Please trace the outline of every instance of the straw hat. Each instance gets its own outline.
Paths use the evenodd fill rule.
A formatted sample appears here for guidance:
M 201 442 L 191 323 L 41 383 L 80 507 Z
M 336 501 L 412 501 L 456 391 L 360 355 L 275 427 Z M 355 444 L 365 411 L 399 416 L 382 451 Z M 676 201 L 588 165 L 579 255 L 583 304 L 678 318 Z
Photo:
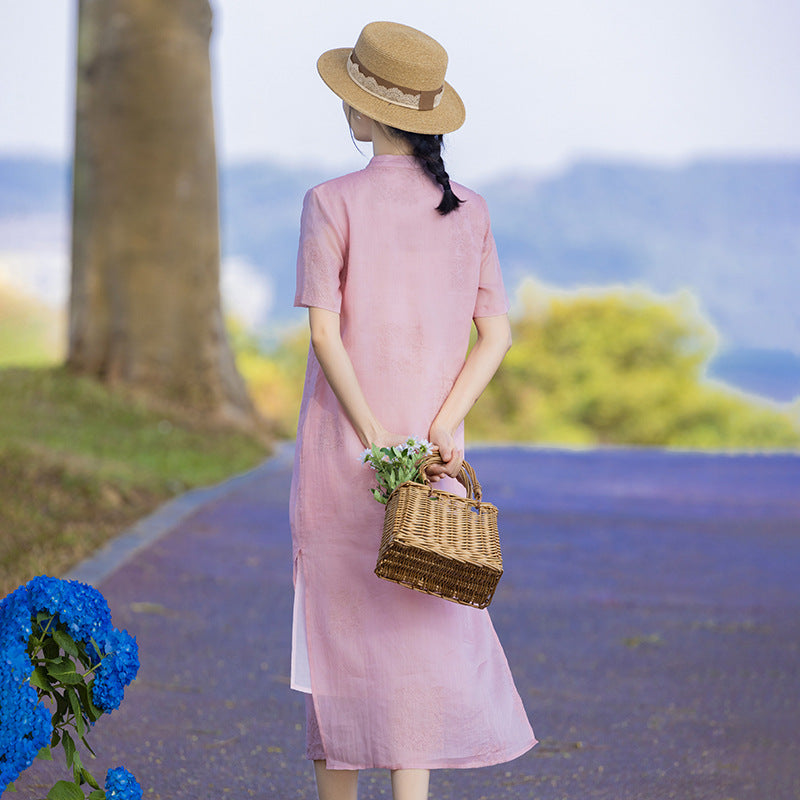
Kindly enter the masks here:
M 465 111 L 462 100 L 452 87 L 444 81 L 448 58 L 445 49 L 433 38 L 411 27 L 392 22 L 373 22 L 364 27 L 354 48 L 338 48 L 323 53 L 317 61 L 318 71 L 328 87 L 354 109 L 377 121 L 405 131 L 432 134 L 443 134 L 456 130 L 464 123 Z

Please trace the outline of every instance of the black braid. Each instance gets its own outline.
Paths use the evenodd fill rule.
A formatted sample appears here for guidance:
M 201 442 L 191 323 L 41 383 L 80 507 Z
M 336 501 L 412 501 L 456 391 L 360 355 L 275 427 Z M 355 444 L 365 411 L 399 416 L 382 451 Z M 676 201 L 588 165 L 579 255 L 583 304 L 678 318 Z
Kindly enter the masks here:
M 403 139 L 412 147 L 414 156 L 420 164 L 443 189 L 443 198 L 437 208 L 440 214 L 445 215 L 458 208 L 463 201 L 455 195 L 451 187 L 449 176 L 445 169 L 441 153 L 444 137 L 440 134 L 422 134 L 405 131 L 389 127 L 389 133 Z

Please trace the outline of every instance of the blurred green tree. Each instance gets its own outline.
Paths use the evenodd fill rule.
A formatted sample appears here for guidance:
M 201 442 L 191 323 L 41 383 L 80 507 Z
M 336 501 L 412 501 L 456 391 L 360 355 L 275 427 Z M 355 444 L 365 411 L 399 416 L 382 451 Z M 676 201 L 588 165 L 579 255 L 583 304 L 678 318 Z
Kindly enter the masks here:
M 682 292 L 666 300 L 637 289 L 623 289 L 595 294 L 550 294 L 530 281 L 520 292 L 520 308 L 512 322 L 514 344 L 489 387 L 470 414 L 466 428 L 474 441 L 531 441 L 567 444 L 624 444 L 687 447 L 753 447 L 798 446 L 800 432 L 788 416 L 705 381 L 704 371 L 719 339 L 715 330 L 699 312 L 690 292 Z
M 209 54 L 212 13 L 208 0 L 79 0 L 76 117 L 73 192 L 73 232 L 68 364 L 75 372 L 131 387 L 154 398 L 251 426 L 257 416 L 236 367 L 226 336 L 220 304 L 218 193 Z

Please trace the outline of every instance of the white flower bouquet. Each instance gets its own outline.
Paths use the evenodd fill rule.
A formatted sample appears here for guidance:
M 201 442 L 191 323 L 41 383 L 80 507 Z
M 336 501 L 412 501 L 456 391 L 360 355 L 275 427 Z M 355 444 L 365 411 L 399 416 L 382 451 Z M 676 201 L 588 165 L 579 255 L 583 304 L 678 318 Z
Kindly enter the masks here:
M 435 447 L 425 439 L 412 436 L 400 444 L 389 447 L 379 447 L 374 444 L 363 452 L 361 458 L 362 463 L 368 464 L 375 470 L 378 486 L 371 491 L 376 500 L 385 505 L 393 491 L 404 482 L 411 481 L 421 482 L 418 466 L 423 457 L 432 453 Z

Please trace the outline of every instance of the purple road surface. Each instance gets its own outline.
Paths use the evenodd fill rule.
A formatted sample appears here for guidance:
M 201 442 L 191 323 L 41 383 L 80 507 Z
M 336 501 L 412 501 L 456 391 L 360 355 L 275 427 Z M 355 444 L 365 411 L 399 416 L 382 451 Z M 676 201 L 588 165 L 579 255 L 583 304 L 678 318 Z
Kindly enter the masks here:
M 469 452 L 488 499 L 498 504 L 506 570 L 492 604 L 492 615 L 540 744 L 517 761 L 489 769 L 435 772 L 430 795 L 436 800 L 535 798 L 539 800 L 797 800 L 800 789 L 800 455 L 729 455 L 630 449 L 570 450 L 499 448 Z M 137 549 L 113 548 L 77 573 L 94 577 L 110 602 L 115 624 L 137 635 L 143 665 L 120 710 L 100 720 L 91 735 L 99 759 L 90 766 L 99 778 L 109 766 L 124 764 L 139 777 L 146 799 L 316 798 L 311 769 L 303 757 L 303 699 L 288 686 L 292 590 L 287 505 L 291 465 L 286 452 L 261 468 L 195 500 L 179 513 L 158 513 L 139 529 Z M 18 783 L 20 800 L 43 796 L 64 765 L 37 763 Z M 361 775 L 361 800 L 391 797 L 386 773 L 372 770 Z M 110 574 L 109 557 L 125 560 Z

